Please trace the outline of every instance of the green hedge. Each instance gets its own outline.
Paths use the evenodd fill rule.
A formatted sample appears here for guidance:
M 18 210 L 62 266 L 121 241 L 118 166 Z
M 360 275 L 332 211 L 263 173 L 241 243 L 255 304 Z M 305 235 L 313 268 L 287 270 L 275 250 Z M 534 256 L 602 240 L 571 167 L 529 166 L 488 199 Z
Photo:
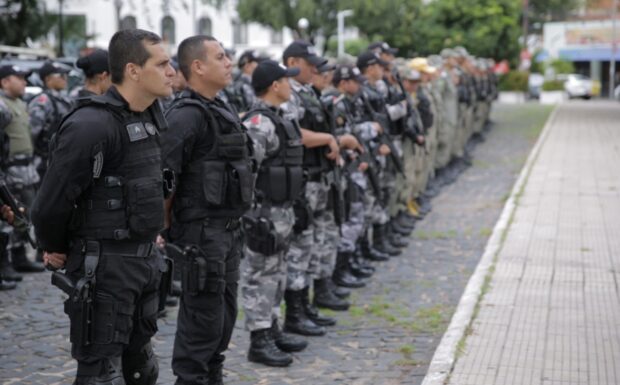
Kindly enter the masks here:
M 543 91 L 564 91 L 564 82 L 559 80 L 548 80 L 543 83 L 542 88 Z
M 511 71 L 501 76 L 499 86 L 500 91 L 516 91 L 527 92 L 528 88 L 528 83 L 529 73 L 522 71 Z

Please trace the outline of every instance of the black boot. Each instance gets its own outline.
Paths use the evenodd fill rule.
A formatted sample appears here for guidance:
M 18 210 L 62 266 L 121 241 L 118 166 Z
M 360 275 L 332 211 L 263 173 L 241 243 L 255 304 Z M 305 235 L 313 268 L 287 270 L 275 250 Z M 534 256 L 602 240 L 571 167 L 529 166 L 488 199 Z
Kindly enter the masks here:
M 411 234 L 412 228 L 406 227 L 404 226 L 395 219 L 397 218 L 392 218 L 390 222 L 389 223 L 389 230 L 404 236 L 408 236 Z
M 407 247 L 409 243 L 398 233 L 390 230 L 387 235 L 388 236 L 388 240 L 392 246 L 399 248 L 403 248 Z
M 335 269 L 334 270 L 332 279 L 337 285 L 346 287 L 351 288 L 357 288 L 364 287 L 365 283 L 350 273 L 348 261 L 351 256 L 351 253 L 343 252 L 339 252 L 337 256 Z
M 288 353 L 284 352 L 277 347 L 273 336 L 271 327 L 270 328 L 252 331 L 250 336 L 251 342 L 248 353 L 248 361 L 259 363 L 269 366 L 276 367 L 285 367 L 290 365 L 293 361 L 292 357 Z M 208 384 L 212 384 L 210 380 Z
M 284 294 L 286 305 L 286 310 L 285 321 L 283 330 L 286 332 L 310 336 L 323 336 L 326 332 L 322 326 L 319 326 L 307 317 L 303 304 L 301 290 L 286 290 Z
M 20 272 L 42 272 L 46 269 L 42 262 L 33 262 L 28 259 L 26 255 L 26 251 L 24 246 L 20 246 L 11 249 L 11 256 L 13 265 L 15 269 Z
M 301 296 L 303 305 L 305 310 L 306 316 L 316 324 L 320 326 L 335 326 L 337 321 L 333 318 L 320 314 L 319 310 L 315 306 L 310 303 L 309 292 L 309 287 L 303 288 Z
M 376 223 L 373 227 L 373 244 L 374 248 L 383 253 L 387 254 L 391 256 L 396 256 L 401 254 L 403 252 L 399 249 L 391 246 L 387 238 L 387 225 L 378 225 Z
M 208 363 L 207 385 L 223 385 L 223 363 L 219 363 L 215 364 L 210 363 L 209 365 Z
M 358 243 L 352 257 L 352 262 L 359 266 L 359 268 L 372 274 L 376 271 L 375 267 L 371 264 L 364 258 L 360 244 Z
M 416 227 L 417 219 L 406 211 L 400 211 L 397 217 L 397 220 L 404 226 L 408 227 L 412 230 Z
M 314 296 L 313 301 L 314 305 L 320 308 L 325 308 L 338 311 L 345 311 L 349 309 L 350 304 L 346 301 L 340 298 L 334 294 L 330 287 L 329 283 L 329 279 L 314 279 Z
M 0 257 L 0 274 L 4 281 L 12 281 L 17 282 L 22 281 L 23 277 L 15 271 L 8 258 L 8 252 L 2 249 Z
M 364 235 L 360 243 L 361 251 L 363 257 L 371 261 L 386 261 L 390 258 L 388 254 L 381 252 L 370 245 L 367 235 Z
M 113 358 L 104 359 L 104 363 L 100 364 L 104 367 L 100 369 L 102 373 L 97 376 L 93 376 L 89 375 L 85 376 L 79 374 L 90 371 L 85 369 L 83 365 L 78 362 L 78 373 L 74 382 L 74 385 L 125 385 L 126 383 L 125 379 L 124 379 L 121 367 L 121 357 L 111 357 Z
M 0 291 L 16 289 L 16 283 L 14 282 L 3 280 L 1 276 L 0 277 Z
M 421 194 L 417 199 L 420 210 L 421 213 L 426 216 L 432 209 L 432 207 L 430 201 L 430 197 L 426 196 L 425 194 Z
M 308 344 L 304 339 L 298 337 L 291 334 L 285 333 L 281 330 L 276 319 L 274 319 L 272 325 L 272 335 L 274 339 L 276 346 L 281 350 L 285 352 L 296 352 L 304 350 Z
M 333 282 L 333 279 L 329 279 L 328 282 L 331 291 L 338 297 L 344 299 L 348 298 L 351 294 L 350 290 L 343 287 L 341 287 L 337 285 Z
M 375 269 L 371 266 L 366 264 L 361 257 L 361 253 L 358 248 L 351 256 L 349 259 L 349 266 L 351 273 L 355 276 L 359 278 L 366 278 L 371 277 L 374 273 Z

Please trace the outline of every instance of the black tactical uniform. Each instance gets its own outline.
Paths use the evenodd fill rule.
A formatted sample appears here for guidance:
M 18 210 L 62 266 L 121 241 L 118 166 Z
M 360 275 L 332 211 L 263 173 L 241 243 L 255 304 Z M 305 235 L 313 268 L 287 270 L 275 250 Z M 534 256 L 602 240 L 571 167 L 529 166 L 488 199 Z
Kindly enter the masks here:
M 166 127 L 157 101 L 143 113 L 133 112 L 114 86 L 106 94 L 83 100 L 80 106 L 64 119 L 52 145 L 51 162 L 32 209 L 32 218 L 40 244 L 47 252 L 67 253 L 66 271 L 65 282 L 56 285 L 71 295 L 64 305 L 71 322 L 72 355 L 78 362 L 76 384 L 123 384 L 122 376 L 127 384 L 154 384 L 157 378 L 158 367 L 150 345 L 150 338 L 157 330 L 156 320 L 158 300 L 157 291 L 162 270 L 161 261 L 153 251 L 155 237 L 163 226 L 163 196 L 159 132 Z
M 165 114 L 172 129 L 163 136 L 164 163 L 166 168 L 174 170 L 178 177 L 177 187 L 172 205 L 174 216 L 170 231 L 170 237 L 173 242 L 186 248 L 186 261 L 181 264 L 183 292 L 181 299 L 172 363 L 173 370 L 178 377 L 177 384 L 190 384 L 215 382 L 220 375 L 226 349 L 230 340 L 237 313 L 237 288 L 239 276 L 239 266 L 243 241 L 240 229 L 240 218 L 250 206 L 253 198 L 253 171 L 250 156 L 250 143 L 246 132 L 235 113 L 231 112 L 219 98 L 210 101 L 189 89 L 182 92 Z

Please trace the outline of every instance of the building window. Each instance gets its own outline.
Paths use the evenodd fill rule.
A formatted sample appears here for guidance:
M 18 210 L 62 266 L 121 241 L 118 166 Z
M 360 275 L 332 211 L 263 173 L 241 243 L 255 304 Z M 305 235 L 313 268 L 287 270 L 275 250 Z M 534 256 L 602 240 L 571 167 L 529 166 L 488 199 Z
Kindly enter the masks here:
M 247 28 L 247 24 L 242 23 L 238 20 L 232 20 L 233 34 L 233 44 L 246 45 L 247 43 L 248 33 Z
M 281 29 L 279 30 L 272 30 L 271 37 L 271 43 L 274 44 L 280 45 L 283 44 L 283 34 Z
M 211 36 L 212 34 L 212 23 L 210 18 L 206 17 L 201 17 L 198 22 L 198 34 Z
M 161 33 L 163 41 L 169 44 L 174 45 L 176 41 L 175 36 L 175 23 L 174 19 L 170 16 L 165 16 L 161 22 Z
M 126 16 L 124 17 L 123 17 L 120 23 L 120 28 L 121 30 L 132 29 L 136 29 L 137 27 L 137 22 L 135 17 L 133 16 Z

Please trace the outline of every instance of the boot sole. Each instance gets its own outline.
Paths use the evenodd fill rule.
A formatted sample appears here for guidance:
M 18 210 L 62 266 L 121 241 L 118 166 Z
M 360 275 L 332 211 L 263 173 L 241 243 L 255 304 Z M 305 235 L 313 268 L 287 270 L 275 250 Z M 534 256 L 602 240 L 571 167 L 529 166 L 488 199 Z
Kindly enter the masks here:
M 327 332 L 323 330 L 322 332 L 318 333 L 310 333 L 298 330 L 294 330 L 285 326 L 283 330 L 284 332 L 296 334 L 306 336 L 324 336 L 326 333 Z
M 286 367 L 291 365 L 293 361 L 291 358 L 291 360 L 286 362 L 274 361 L 263 360 L 259 358 L 253 357 L 252 358 L 249 354 L 248 357 L 248 361 L 261 364 L 272 367 Z

